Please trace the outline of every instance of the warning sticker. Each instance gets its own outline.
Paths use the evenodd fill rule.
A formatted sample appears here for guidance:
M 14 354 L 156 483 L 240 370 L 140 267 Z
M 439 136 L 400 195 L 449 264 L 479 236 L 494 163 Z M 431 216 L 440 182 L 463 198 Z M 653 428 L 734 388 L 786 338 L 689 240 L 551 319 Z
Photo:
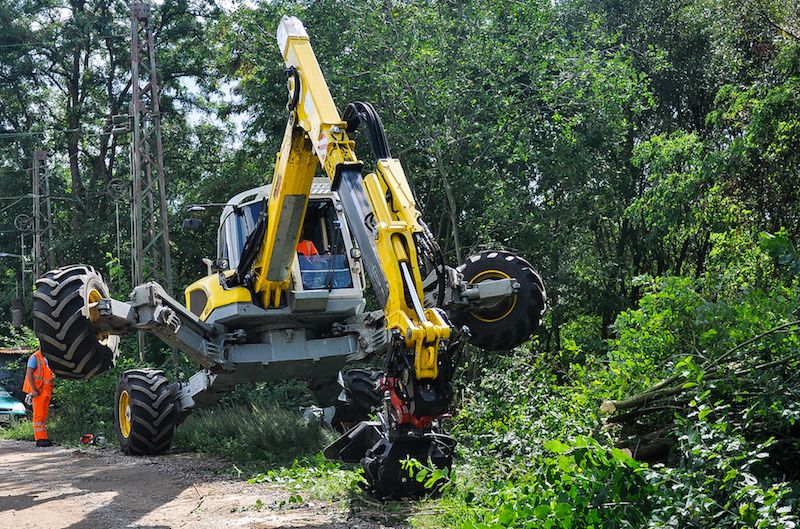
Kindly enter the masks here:
M 319 139 L 317 145 L 317 149 L 319 158 L 323 161 L 325 160 L 327 154 L 328 142 L 328 138 L 327 134 L 323 131 L 321 131 Z

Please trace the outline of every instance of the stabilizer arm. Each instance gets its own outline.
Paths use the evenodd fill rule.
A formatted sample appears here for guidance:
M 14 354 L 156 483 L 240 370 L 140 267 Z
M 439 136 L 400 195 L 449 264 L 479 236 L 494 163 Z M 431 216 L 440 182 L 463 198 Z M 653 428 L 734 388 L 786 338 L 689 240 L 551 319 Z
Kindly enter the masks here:
M 206 323 L 190 312 L 179 302 L 167 294 L 163 287 L 157 283 L 151 282 L 136 287 L 131 294 L 129 302 L 122 302 L 109 297 L 97 301 L 98 320 L 93 323 L 94 329 L 99 332 L 121 335 L 136 331 L 145 331 L 154 334 L 167 344 L 184 352 L 189 357 L 205 368 L 221 368 L 226 362 L 223 353 L 225 344 L 238 341 L 243 337 L 243 331 L 226 332 L 222 327 Z

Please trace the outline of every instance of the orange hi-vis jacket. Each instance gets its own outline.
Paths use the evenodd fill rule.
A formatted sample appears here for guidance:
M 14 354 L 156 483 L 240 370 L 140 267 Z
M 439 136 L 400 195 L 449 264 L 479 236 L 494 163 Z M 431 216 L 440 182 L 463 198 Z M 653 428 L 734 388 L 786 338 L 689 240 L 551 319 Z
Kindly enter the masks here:
M 303 239 L 299 241 L 297 248 L 297 252 L 304 256 L 309 257 L 309 256 L 318 255 L 318 251 L 312 241 Z
M 34 354 L 36 359 L 37 366 L 33 373 L 34 384 L 37 391 L 41 394 L 51 394 L 53 386 L 53 372 L 49 367 L 41 350 L 37 350 Z M 23 386 L 23 392 L 27 393 L 31 393 L 33 389 L 30 385 L 26 375 Z

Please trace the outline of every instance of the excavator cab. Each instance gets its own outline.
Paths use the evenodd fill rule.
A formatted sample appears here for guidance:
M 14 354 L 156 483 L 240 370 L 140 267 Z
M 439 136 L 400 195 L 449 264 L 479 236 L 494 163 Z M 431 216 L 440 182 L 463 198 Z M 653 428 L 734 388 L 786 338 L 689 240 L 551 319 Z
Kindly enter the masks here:
M 352 237 L 337 193 L 332 192 L 328 178 L 315 178 L 312 184 L 295 258 L 290 267 L 291 283 L 279 307 L 262 307 L 269 312 L 280 313 L 280 318 L 285 318 L 287 312 L 306 313 L 303 320 L 314 319 L 323 322 L 338 318 L 360 314 L 365 306 L 363 291 L 365 283 L 359 250 Z M 219 287 L 218 275 L 229 278 L 240 265 L 248 240 L 255 231 L 271 196 L 272 185 L 265 185 L 236 195 L 229 200 L 220 215 L 217 242 L 217 269 L 212 274 L 187 287 L 187 308 L 206 321 L 214 321 L 214 310 L 242 301 L 240 296 L 225 295 L 243 287 Z M 323 312 L 317 317 L 312 316 L 312 312 Z M 203 310 L 199 309 L 198 301 L 202 301 Z
M 294 289 L 311 290 L 324 289 L 328 290 L 349 288 L 353 287 L 351 267 L 345 247 L 341 221 L 336 214 L 333 201 L 325 198 L 311 198 L 309 202 L 297 252 L 297 261 L 299 276 L 295 273 Z

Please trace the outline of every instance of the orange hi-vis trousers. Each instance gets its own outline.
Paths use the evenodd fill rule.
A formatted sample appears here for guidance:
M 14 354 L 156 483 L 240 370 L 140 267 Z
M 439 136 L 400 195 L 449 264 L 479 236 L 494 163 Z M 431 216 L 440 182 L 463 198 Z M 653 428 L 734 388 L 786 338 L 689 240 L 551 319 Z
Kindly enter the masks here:
M 49 410 L 49 406 L 51 398 L 51 394 L 49 393 L 41 393 L 37 396 L 32 398 L 34 439 L 37 441 L 42 440 L 47 440 L 48 436 L 46 428 L 46 422 Z

